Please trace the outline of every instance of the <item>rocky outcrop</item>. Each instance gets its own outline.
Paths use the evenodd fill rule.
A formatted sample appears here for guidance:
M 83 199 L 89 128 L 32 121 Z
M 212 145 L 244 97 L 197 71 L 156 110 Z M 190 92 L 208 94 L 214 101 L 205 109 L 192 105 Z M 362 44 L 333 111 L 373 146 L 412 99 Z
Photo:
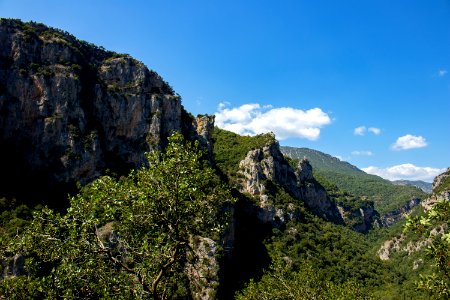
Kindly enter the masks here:
M 0 105 L 0 163 L 2 167 L 0 186 L 2 193 L 42 200 L 47 200 L 53 197 L 64 201 L 70 186 L 74 186 L 76 182 L 86 183 L 108 169 L 119 174 L 146 163 L 145 152 L 163 146 L 166 137 L 172 132 L 182 130 L 183 122 L 193 122 L 181 118 L 182 110 L 180 98 L 158 74 L 146 68 L 144 64 L 127 55 L 117 54 L 78 40 L 67 33 L 34 23 L 23 23 L 16 20 L 0 19 Z M 207 122 L 199 119 L 196 126 L 201 131 L 200 140 L 207 140 Z
M 312 212 L 326 220 L 339 224 L 344 224 L 358 232 L 367 233 L 371 228 L 380 226 L 378 219 L 380 214 L 375 210 L 373 202 L 350 197 L 351 199 L 345 202 L 335 200 L 334 196 L 330 196 L 325 189 L 313 176 L 313 169 L 308 159 L 304 158 L 299 161 L 295 170 L 284 157 L 277 142 L 273 139 L 266 146 L 249 151 L 245 159 L 241 161 L 238 173 L 238 183 L 242 192 L 250 194 L 258 199 L 257 215 L 261 221 L 274 223 L 276 219 L 281 224 L 292 218 L 294 205 L 281 208 L 275 204 L 271 196 L 271 183 L 280 187 L 294 198 L 303 202 Z
M 390 240 L 385 241 L 378 251 L 377 253 L 380 259 L 383 260 L 389 260 L 390 258 L 391 253 L 396 252 L 394 251 L 399 251 L 401 247 L 401 243 L 405 240 L 405 236 L 402 234 L 397 237 L 395 237 Z
M 294 199 L 301 201 L 313 212 L 326 220 L 339 224 L 345 224 L 359 232 L 368 232 L 377 221 L 378 214 L 375 210 L 372 202 L 364 202 L 356 207 L 348 204 L 337 203 L 318 182 L 314 179 L 312 166 L 307 159 L 300 160 L 295 171 L 281 153 L 278 142 L 274 141 L 262 147 L 249 151 L 244 159 L 240 163 L 238 174 L 238 185 L 243 193 L 247 193 L 257 199 L 254 211 L 260 221 L 278 226 L 298 216 L 295 203 L 279 204 L 273 196 L 275 187 L 280 187 Z
M 217 243 L 211 239 L 203 237 L 196 236 L 190 239 L 190 243 L 193 251 L 190 255 L 186 268 L 186 273 L 189 279 L 192 298 L 200 300 L 217 299 L 217 291 L 219 284 L 219 267 L 218 257 L 219 251 L 217 248 Z
M 374 209 L 374 203 L 369 201 L 364 201 L 361 203 L 353 203 L 352 205 L 341 203 L 336 203 L 341 216 L 345 224 L 354 230 L 361 233 L 367 233 L 370 229 L 375 228 L 380 226 L 379 220 L 379 216 L 378 212 Z
M 402 206 L 388 213 L 387 213 L 380 217 L 380 225 L 384 227 L 388 227 L 394 224 L 400 220 L 401 219 L 405 218 L 412 210 L 415 207 L 421 203 L 421 199 L 419 198 L 414 198 L 409 201 Z
M 431 209 L 437 202 L 444 201 L 450 201 L 450 168 L 447 171 L 435 177 L 433 184 L 433 193 L 429 198 L 422 202 L 422 205 L 425 211 Z

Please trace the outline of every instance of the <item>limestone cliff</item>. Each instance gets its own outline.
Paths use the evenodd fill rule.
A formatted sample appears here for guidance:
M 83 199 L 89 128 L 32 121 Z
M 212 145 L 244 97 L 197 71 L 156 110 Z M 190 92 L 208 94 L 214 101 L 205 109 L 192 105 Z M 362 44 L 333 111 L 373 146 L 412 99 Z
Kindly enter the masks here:
M 415 207 L 421 203 L 421 199 L 419 198 L 414 198 L 409 201 L 402 206 L 392 211 L 387 213 L 380 217 L 380 225 L 384 227 L 388 227 L 394 224 L 409 214 L 412 210 Z
M 142 63 L 127 55 L 118 54 L 79 40 L 67 33 L 35 23 L 23 23 L 17 20 L 0 19 L 0 162 L 2 169 L 0 181 L 2 194 L 42 200 L 66 198 L 67 193 L 76 182 L 84 183 L 91 180 L 107 169 L 119 174 L 145 162 L 144 153 L 152 148 L 162 146 L 166 137 L 173 131 L 195 127 L 181 124 L 193 122 L 190 118 L 182 118 L 183 109 L 180 98 L 158 74 L 150 70 Z
M 433 191 L 429 198 L 422 202 L 422 205 L 425 210 L 429 210 L 434 204 L 440 201 L 450 201 L 450 167 L 447 171 L 435 177 L 432 185 Z
M 314 179 L 311 166 L 307 159 L 300 160 L 295 171 L 282 154 L 278 142 L 274 141 L 262 147 L 249 151 L 244 159 L 240 163 L 237 179 L 241 192 L 249 194 L 256 199 L 256 214 L 259 220 L 265 223 L 270 223 L 274 225 L 280 225 L 297 216 L 296 203 L 279 203 L 280 201 L 274 198 L 274 189 L 280 187 L 294 199 L 302 202 L 312 211 L 326 220 L 339 224 L 347 224 L 357 231 L 366 232 L 372 227 L 376 213 L 373 207 L 373 203 L 367 203 L 356 209 L 349 205 L 338 204 L 329 196 L 324 188 Z

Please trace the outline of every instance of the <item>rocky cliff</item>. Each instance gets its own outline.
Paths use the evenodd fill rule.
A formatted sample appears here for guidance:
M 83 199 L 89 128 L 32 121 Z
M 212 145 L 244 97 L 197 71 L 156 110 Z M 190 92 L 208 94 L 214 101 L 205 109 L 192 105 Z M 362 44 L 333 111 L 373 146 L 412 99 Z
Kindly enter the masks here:
M 388 213 L 387 213 L 380 217 L 380 225 L 384 227 L 388 227 L 394 224 L 409 214 L 412 210 L 415 207 L 421 203 L 421 199 L 419 198 L 414 198 L 416 199 L 412 199 L 406 203 L 402 206 Z
M 313 178 L 312 167 L 307 159 L 300 160 L 295 170 L 284 157 L 280 150 L 278 142 L 274 141 L 262 147 L 249 151 L 244 159 L 240 163 L 237 179 L 241 192 L 251 195 L 256 199 L 256 215 L 260 221 L 278 226 L 297 216 L 296 203 L 286 203 L 277 199 L 276 189 L 281 188 L 297 201 L 302 201 L 312 211 L 326 220 L 339 224 L 347 224 L 355 230 L 361 232 L 367 232 L 372 226 L 376 216 L 373 204 L 368 202 L 356 209 L 350 205 L 337 204 L 327 193 L 325 189 Z
M 450 201 L 450 167 L 447 171 L 435 177 L 432 185 L 433 189 L 432 195 L 429 198 L 422 202 L 422 205 L 425 210 L 429 210 L 434 204 L 440 201 Z
M 174 130 L 189 129 L 195 130 L 204 123 L 190 124 L 193 120 L 183 110 L 180 98 L 158 74 L 150 70 L 142 63 L 127 55 L 118 54 L 79 40 L 67 33 L 35 23 L 23 23 L 17 20 L 0 19 L 0 163 L 2 167 L 0 182 L 0 191 L 6 196 L 22 197 L 29 199 L 62 201 L 67 197 L 67 192 L 78 182 L 84 183 L 91 180 L 107 169 L 120 174 L 145 162 L 145 152 L 153 148 L 163 146 L 165 138 Z

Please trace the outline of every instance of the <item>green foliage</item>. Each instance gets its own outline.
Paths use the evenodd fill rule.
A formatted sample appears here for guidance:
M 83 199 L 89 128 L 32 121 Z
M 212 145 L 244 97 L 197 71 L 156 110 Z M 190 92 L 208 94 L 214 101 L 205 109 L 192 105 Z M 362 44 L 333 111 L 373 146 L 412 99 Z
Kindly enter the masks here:
M 18 203 L 15 199 L 10 200 L 6 198 L 0 198 L 0 240 L 17 234 L 22 231 L 24 227 L 29 224 L 32 217 L 32 211 L 41 209 L 40 205 L 34 208 L 35 209 L 30 209 L 27 205 Z
M 212 135 L 214 148 L 213 149 L 216 165 L 222 172 L 230 178 L 234 177 L 238 169 L 240 160 L 243 160 L 248 152 L 253 149 L 260 148 L 266 145 L 276 142 L 275 137 L 272 133 L 256 135 L 257 136 L 243 136 L 215 127 Z
M 305 262 L 299 267 L 297 271 L 293 272 L 286 261 L 281 258 L 277 258 L 272 265 L 270 270 L 266 272 L 259 282 L 251 281 L 246 288 L 237 295 L 237 300 L 252 299 L 258 300 L 263 299 L 273 300 L 280 299 L 280 300 L 291 299 L 373 299 L 360 285 L 353 281 L 348 281 L 344 283 L 340 284 L 322 280 L 321 270 L 313 267 L 309 263 Z
M 223 232 L 227 216 L 225 206 L 233 200 L 213 171 L 202 159 L 204 153 L 197 150 L 197 144 L 185 143 L 180 133 L 170 137 L 165 153 L 152 153 L 148 155 L 149 165 L 118 180 L 105 176 L 84 187 L 79 195 L 70 199 L 71 205 L 65 216 L 46 208 L 35 214 L 31 224 L 24 233 L 8 242 L 4 241 L 0 248 L 0 257 L 10 257 L 17 253 L 22 253 L 27 257 L 25 269 L 29 276 L 7 279 L 0 284 L 0 294 L 13 298 L 17 295 L 26 298 L 173 298 L 186 296 L 190 287 L 186 285 L 185 264 L 198 258 L 192 255 L 190 239 L 198 235 L 216 238 Z
M 389 181 L 377 176 L 368 174 L 360 170 L 356 167 L 348 163 L 321 152 L 305 148 L 280 147 L 283 153 L 293 158 L 299 159 L 307 157 L 313 167 L 315 177 L 323 186 L 327 187 L 330 182 L 339 189 L 355 196 L 374 202 L 376 210 L 381 214 L 391 211 L 403 205 L 408 201 L 414 198 L 419 198 L 424 199 L 427 194 L 415 187 L 395 185 Z
M 427 249 L 427 255 L 434 260 L 433 274 L 423 274 L 420 279 L 417 285 L 418 289 L 426 291 L 435 298 L 440 299 L 450 299 L 450 233 L 448 229 L 450 225 L 450 201 L 441 201 L 436 204 L 423 216 L 417 216 L 409 218 L 405 226 L 405 231 L 413 231 L 424 239 L 430 239 L 431 243 Z M 447 229 L 446 233 L 436 231 L 437 228 Z

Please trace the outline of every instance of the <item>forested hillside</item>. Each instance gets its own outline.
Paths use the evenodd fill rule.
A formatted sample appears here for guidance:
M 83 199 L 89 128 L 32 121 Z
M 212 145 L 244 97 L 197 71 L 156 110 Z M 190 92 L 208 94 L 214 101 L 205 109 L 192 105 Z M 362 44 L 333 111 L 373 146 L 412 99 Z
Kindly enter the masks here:
M 368 174 L 354 166 L 322 152 L 306 148 L 281 147 L 282 152 L 288 156 L 296 159 L 300 159 L 306 157 L 311 163 L 319 181 L 323 178 L 334 184 L 340 189 L 348 192 L 354 195 L 373 201 L 378 212 L 383 214 L 393 210 L 403 205 L 408 201 L 414 198 L 426 199 L 427 194 L 416 187 L 395 185 L 389 181 L 377 176 Z
M 129 56 L 118 54 L 79 40 L 65 32 L 32 22 L 24 23 L 18 20 L 0 19 L 0 137 L 3 168 L 0 180 L 0 299 L 360 299 L 428 299 L 429 295 L 449 299 L 449 171 L 436 179 L 433 193 L 425 203 L 426 213 L 418 206 L 412 211 L 401 211 L 401 206 L 411 198 L 427 196 L 417 188 L 395 185 L 322 153 L 308 149 L 288 149 L 291 157 L 282 153 L 276 136 L 272 133 L 243 136 L 215 127 L 213 116 L 192 116 L 181 106 L 181 99 L 160 76 Z M 394 209 L 401 215 L 410 214 L 409 219 L 383 226 L 379 215 Z M 424 246 L 430 248 L 431 258 L 425 255 Z

